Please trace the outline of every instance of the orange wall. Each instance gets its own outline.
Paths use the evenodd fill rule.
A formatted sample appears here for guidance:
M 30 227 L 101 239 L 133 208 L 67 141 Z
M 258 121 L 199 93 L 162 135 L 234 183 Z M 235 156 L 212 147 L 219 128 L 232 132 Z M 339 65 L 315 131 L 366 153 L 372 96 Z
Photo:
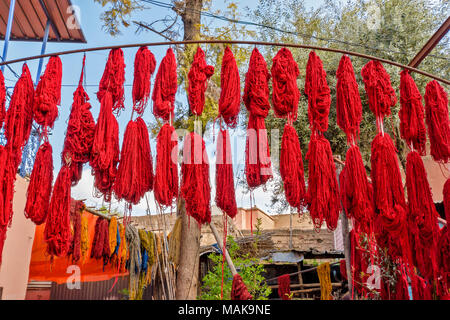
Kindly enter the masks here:
M 24 210 L 26 202 L 26 192 L 29 182 L 17 175 L 13 205 L 14 214 L 12 223 L 12 227 L 8 230 L 3 253 L 3 262 L 0 268 L 0 287 L 3 287 L 3 291 L 2 300 L 24 300 L 26 295 L 32 246 L 33 244 L 35 229 L 34 223 L 24 217 Z

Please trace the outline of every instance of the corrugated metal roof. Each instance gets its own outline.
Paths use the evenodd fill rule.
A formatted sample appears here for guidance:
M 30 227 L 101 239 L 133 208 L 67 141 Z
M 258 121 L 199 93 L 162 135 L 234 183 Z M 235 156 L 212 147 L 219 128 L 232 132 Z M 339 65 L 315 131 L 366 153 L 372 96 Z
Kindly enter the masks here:
M 45 29 L 47 21 L 47 13 L 50 19 L 51 25 L 48 41 L 57 42 L 64 42 L 87 43 L 80 25 L 71 8 L 72 4 L 70 0 L 16 0 L 13 25 L 12 24 L 11 40 L 32 41 L 42 41 L 44 37 Z M 10 0 L 0 0 L 0 39 L 4 39 L 6 31 L 10 4 Z
M 124 295 L 121 293 L 124 289 L 128 289 L 129 276 L 124 277 L 119 277 L 117 283 L 111 291 L 111 289 L 116 279 L 111 279 L 107 281 L 91 282 L 84 282 L 80 283 L 80 289 L 69 289 L 67 284 L 59 284 L 53 283 L 51 291 L 50 300 L 120 300 L 124 299 Z

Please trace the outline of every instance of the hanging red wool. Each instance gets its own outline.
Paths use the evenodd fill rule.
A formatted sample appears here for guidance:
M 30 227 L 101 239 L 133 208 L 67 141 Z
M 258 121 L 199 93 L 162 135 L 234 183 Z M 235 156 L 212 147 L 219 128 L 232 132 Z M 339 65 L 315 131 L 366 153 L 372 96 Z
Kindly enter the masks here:
M 308 152 L 306 156 L 309 162 L 309 167 L 308 188 L 306 198 L 306 202 L 313 222 L 316 229 L 320 229 L 324 220 L 329 230 L 335 230 L 337 226 L 340 210 L 340 203 L 339 192 L 336 174 L 336 170 L 332 155 L 331 147 L 329 141 L 321 135 L 313 134 L 309 146 Z
M 450 288 L 450 232 L 447 224 L 440 231 L 438 244 L 437 249 L 438 247 L 438 260 L 439 272 L 438 293 L 441 296 L 448 295 Z
M 288 274 L 284 275 L 283 275 L 277 278 L 278 284 L 278 293 L 279 297 L 283 300 L 291 300 L 290 295 L 291 295 L 290 284 L 290 275 Z
M 76 185 L 79 181 L 81 179 L 83 164 L 88 162 L 91 155 L 91 151 L 94 139 L 95 123 L 91 111 L 90 112 L 91 106 L 89 102 L 89 98 L 82 85 L 83 76 L 84 76 L 85 57 L 84 56 L 82 70 L 78 86 L 73 95 L 73 102 L 68 124 L 62 155 L 62 163 L 65 163 L 68 158 L 71 162 L 70 170 L 72 171 L 72 186 Z
M 214 67 L 207 64 L 205 58 L 205 54 L 199 45 L 196 53 L 190 70 L 188 74 L 188 99 L 190 107 L 191 112 L 195 115 L 200 116 L 203 111 L 205 103 L 205 92 L 207 88 L 207 82 L 210 77 L 214 74 Z
M 112 97 L 108 90 L 104 96 L 101 105 L 99 117 L 95 129 L 94 138 L 91 155 L 90 164 L 92 168 L 94 177 L 94 185 L 97 190 L 103 194 L 106 201 L 110 201 L 112 189 L 117 173 L 117 164 L 119 161 L 119 132 L 118 123 L 112 112 Z
M 430 142 L 430 153 L 434 160 L 438 162 L 448 163 L 450 159 L 450 124 L 448 106 L 448 97 L 446 92 L 442 86 L 435 80 L 433 80 L 426 85 L 425 100 L 426 120 Z
M 410 300 L 409 293 L 409 286 L 407 276 L 404 270 L 403 270 L 398 273 L 397 274 L 397 280 L 395 288 L 394 299 L 395 300 Z
M 372 142 L 371 173 L 371 177 L 373 184 L 375 209 L 377 213 L 377 228 L 376 232 L 379 245 L 382 243 L 389 248 L 391 257 L 395 258 L 403 255 L 406 261 L 409 261 L 410 255 L 406 224 L 406 206 L 404 193 L 396 151 L 393 142 L 388 134 L 379 133 Z
M 110 255 L 109 234 L 109 225 L 108 220 L 100 217 L 96 219 L 95 231 L 94 236 L 91 248 L 91 257 L 98 260 L 103 258 L 106 262 Z
M 58 106 L 61 101 L 62 64 L 59 56 L 51 56 L 44 73 L 41 77 L 36 89 L 34 97 L 33 109 L 34 119 L 41 126 L 53 128 L 54 123 L 58 116 Z
M 240 79 L 238 67 L 233 54 L 230 48 L 226 47 L 222 61 L 221 70 L 221 93 L 219 101 L 219 117 L 222 117 L 225 123 L 232 128 L 236 127 L 237 123 L 237 118 L 240 110 L 241 96 Z
M 65 165 L 60 170 L 54 186 L 49 208 L 49 211 L 44 232 L 44 239 L 47 243 L 47 253 L 52 256 L 65 256 L 68 251 L 72 237 L 70 227 L 71 190 L 71 182 L 70 169 Z
M 174 116 L 174 111 L 175 95 L 177 91 L 177 68 L 175 56 L 171 48 L 168 48 L 166 55 L 161 62 L 156 76 L 152 99 L 153 99 L 153 112 L 155 117 L 159 117 L 166 121 L 167 121 Z
M 14 184 L 16 179 L 17 165 L 18 162 L 13 152 L 11 155 L 7 148 L 7 147 L 0 146 L 0 188 L 0 226 L 6 227 L 9 226 L 12 220 L 13 212 L 12 203 L 14 192 Z
M 413 273 L 411 277 L 411 288 L 413 300 L 432 300 L 432 296 L 431 287 L 423 278 L 418 275 L 414 273 Z
M 327 83 L 325 71 L 321 60 L 314 51 L 310 51 L 306 69 L 305 89 L 305 93 L 308 97 L 308 114 L 311 131 L 317 131 L 324 132 L 328 130 L 328 120 L 331 102 L 330 90 Z
M 24 63 L 22 74 L 17 82 L 12 95 L 8 110 L 6 114 L 5 133 L 8 143 L 8 147 L 16 151 L 21 150 L 23 146 L 27 143 L 31 130 L 33 118 L 33 107 L 34 87 L 28 66 Z M 17 160 L 20 163 L 21 153 Z
M 280 160 L 280 173 L 283 181 L 286 199 L 291 206 L 298 209 L 303 205 L 306 195 L 306 189 L 304 177 L 304 170 L 301 150 L 298 136 L 294 127 L 290 124 L 286 124 L 283 135 L 282 140 Z
M 379 61 L 372 60 L 365 65 L 362 69 L 361 72 L 364 82 L 370 108 L 377 118 L 382 118 L 391 114 L 390 108 L 396 104 L 397 102 L 395 91 L 392 87 L 390 81 L 390 76 Z
M 233 168 L 231 150 L 230 138 L 228 130 L 223 130 L 221 129 L 217 140 L 216 169 L 216 194 L 215 201 L 217 206 L 230 217 L 233 218 L 237 215 L 237 208 L 235 192 Z
M 192 217 L 201 225 L 205 223 L 210 223 L 211 219 L 210 196 L 211 190 L 209 178 L 209 163 L 207 154 L 205 148 L 205 143 L 201 136 L 194 132 L 190 132 L 185 138 L 183 152 L 182 175 L 181 193 L 186 203 L 186 211 L 187 215 Z
M 242 277 L 238 274 L 235 274 L 233 278 L 231 293 L 231 300 L 251 300 L 253 299 L 252 295 L 248 292 L 248 290 L 243 281 Z
M 446 220 L 447 222 L 450 221 L 450 178 L 445 182 L 443 190 L 443 199 L 445 214 Z
M 154 181 L 154 195 L 155 199 L 160 205 L 171 206 L 173 202 L 178 196 L 178 137 L 174 128 L 169 123 L 165 123 L 161 129 L 157 137 L 157 146 L 156 167 Z
M 360 123 L 362 119 L 362 106 L 358 88 L 351 60 L 348 56 L 343 55 L 340 61 L 336 75 L 337 79 L 336 92 L 336 107 L 337 123 L 340 128 L 346 133 L 348 141 L 351 142 L 359 137 L 360 127 Z
M 45 141 L 43 145 L 41 145 L 37 153 L 27 192 L 27 200 L 25 208 L 25 216 L 31 220 L 37 225 L 40 225 L 45 222 L 47 217 L 52 189 L 53 177 L 53 167 L 52 148 L 49 142 Z
M 430 280 L 436 275 L 437 267 L 437 243 L 439 235 L 438 216 L 433 200 L 424 165 L 421 157 L 417 151 L 412 151 L 407 155 L 406 172 L 406 184 L 408 195 L 408 202 L 409 210 L 408 215 L 410 235 L 410 239 L 414 246 L 412 252 L 415 259 L 415 264 L 418 268 L 421 274 Z
M 0 227 L 0 267 L 2 264 L 2 256 L 4 245 L 6 239 L 7 227 L 1 226 Z
M 371 224 L 374 210 L 370 195 L 370 187 L 366 172 L 359 147 L 356 145 L 352 145 L 347 152 L 345 166 L 345 178 L 341 186 L 341 192 L 343 192 L 346 214 L 353 219 L 354 225 L 358 232 L 371 233 Z
M 124 199 L 129 203 L 137 205 L 145 194 L 153 189 L 153 170 L 151 150 L 149 140 L 148 129 L 143 119 L 140 117 L 134 121 L 130 121 L 127 126 L 124 137 L 121 154 L 121 160 L 118 167 L 117 176 L 115 180 L 114 189 L 115 194 L 118 199 Z
M 5 81 L 3 73 L 2 73 L 0 69 L 0 128 L 3 127 L 4 119 L 5 121 L 6 111 L 5 107 L 6 101 L 6 92 Z
M 246 147 L 246 161 L 245 170 L 247 182 L 250 188 L 255 188 L 265 184 L 272 176 L 270 152 L 265 124 L 264 120 L 267 116 L 270 108 L 269 97 L 269 89 L 268 84 L 270 77 L 265 60 L 255 47 L 252 53 L 248 70 L 245 81 L 245 86 L 243 100 L 249 113 Z
M 422 97 L 415 83 L 408 70 L 403 70 L 400 74 L 400 99 L 401 107 L 399 112 L 401 137 L 406 140 L 406 142 L 410 148 L 412 147 L 423 156 L 426 152 L 425 148 L 426 140 L 426 131 L 424 121 L 424 108 L 422 104 Z
M 151 78 L 155 70 L 156 66 L 156 61 L 154 56 L 152 52 L 145 46 L 140 47 L 136 54 L 134 64 L 134 77 L 132 93 L 133 101 L 133 109 L 137 112 L 139 116 L 142 116 L 150 96 L 151 86 Z
M 71 203 L 70 215 L 73 227 L 73 234 L 69 249 L 67 254 L 72 256 L 72 263 L 76 263 L 80 260 L 81 256 L 81 236 L 82 228 L 81 215 L 83 211 L 85 206 L 82 201 L 78 201 L 72 200 Z
M 273 89 L 272 98 L 273 106 L 276 116 L 282 118 L 288 118 L 294 122 L 297 118 L 297 110 L 300 96 L 300 92 L 297 85 L 297 79 L 300 73 L 297 64 L 293 58 L 292 53 L 286 48 L 281 48 L 273 59 L 271 71 L 273 82 Z
M 124 93 L 125 71 L 124 55 L 121 48 L 117 48 L 110 51 L 110 52 L 101 81 L 100 80 L 99 90 L 97 94 L 98 101 L 102 102 L 106 92 L 110 93 L 112 97 L 112 110 L 117 113 L 124 109 Z
M 324 220 L 329 230 L 335 230 L 339 218 L 340 210 L 340 201 L 336 170 L 329 141 L 321 134 L 328 129 L 328 117 L 331 103 L 330 92 L 326 79 L 326 75 L 320 58 L 312 51 L 309 56 L 305 84 L 305 93 L 308 97 L 308 116 L 312 133 L 307 156 L 309 163 L 308 189 L 306 197 L 306 202 L 313 222 L 316 229 L 320 229 Z

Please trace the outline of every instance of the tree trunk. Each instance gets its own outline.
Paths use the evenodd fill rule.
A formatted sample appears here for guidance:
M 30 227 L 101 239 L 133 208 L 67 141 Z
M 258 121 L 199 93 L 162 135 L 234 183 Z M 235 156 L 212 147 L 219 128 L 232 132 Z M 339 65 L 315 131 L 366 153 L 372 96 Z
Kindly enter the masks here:
M 195 220 L 190 221 L 186 213 L 184 199 L 180 198 L 178 205 L 178 215 L 182 216 L 181 246 L 180 249 L 180 262 L 177 273 L 176 296 L 176 300 L 196 300 L 198 288 L 199 264 L 199 257 L 201 229 Z M 185 4 L 184 11 L 181 15 L 184 25 L 184 40 L 193 40 L 199 33 L 199 27 L 201 20 L 201 16 L 200 12 L 203 5 L 203 0 L 185 0 Z

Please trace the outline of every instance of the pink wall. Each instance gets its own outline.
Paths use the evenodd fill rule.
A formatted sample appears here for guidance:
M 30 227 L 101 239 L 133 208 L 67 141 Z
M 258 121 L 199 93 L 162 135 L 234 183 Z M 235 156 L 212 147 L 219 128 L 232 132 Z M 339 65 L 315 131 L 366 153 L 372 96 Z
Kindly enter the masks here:
M 24 217 L 24 210 L 26 202 L 26 191 L 29 183 L 18 175 L 15 186 L 15 191 L 13 204 L 14 212 L 12 227 L 8 230 L 3 253 L 3 262 L 0 268 L 0 287 L 3 287 L 2 300 L 24 300 L 26 295 L 29 271 L 29 265 L 30 261 L 35 229 L 34 223 Z

